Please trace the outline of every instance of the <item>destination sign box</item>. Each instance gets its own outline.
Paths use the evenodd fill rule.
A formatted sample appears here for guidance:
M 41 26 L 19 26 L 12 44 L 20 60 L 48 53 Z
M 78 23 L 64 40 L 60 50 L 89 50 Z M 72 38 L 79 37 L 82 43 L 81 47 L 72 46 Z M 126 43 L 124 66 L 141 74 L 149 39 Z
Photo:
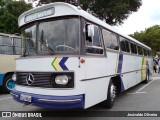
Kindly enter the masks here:
M 52 8 L 50 8 L 36 12 L 26 16 L 25 19 L 26 24 L 28 22 L 30 22 L 34 20 L 48 16 L 53 15 L 55 12 L 55 10 L 53 6 Z

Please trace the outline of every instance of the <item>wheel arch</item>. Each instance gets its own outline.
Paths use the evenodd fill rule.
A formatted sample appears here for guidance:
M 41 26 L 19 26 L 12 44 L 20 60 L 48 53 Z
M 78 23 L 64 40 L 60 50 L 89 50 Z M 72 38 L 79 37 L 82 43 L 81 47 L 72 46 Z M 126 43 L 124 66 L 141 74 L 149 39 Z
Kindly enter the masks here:
M 122 88 L 122 82 L 121 84 L 122 81 L 120 75 L 118 75 L 111 78 L 111 79 L 113 83 L 116 87 L 116 95 L 120 94 L 122 91 L 123 93 Z
M 3 84 L 5 78 L 9 75 L 11 75 L 15 73 L 13 72 L 8 72 L 4 75 L 2 83 Z

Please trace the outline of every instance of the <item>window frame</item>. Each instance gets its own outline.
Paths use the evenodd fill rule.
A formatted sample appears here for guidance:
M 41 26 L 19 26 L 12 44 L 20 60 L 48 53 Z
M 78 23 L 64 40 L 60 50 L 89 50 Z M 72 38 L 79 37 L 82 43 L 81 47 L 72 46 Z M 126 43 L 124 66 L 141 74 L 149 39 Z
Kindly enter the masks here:
M 138 44 L 137 47 L 138 51 L 138 55 L 143 56 L 144 56 L 143 46 L 142 48 L 142 46 Z M 142 52 L 142 54 L 139 53 L 139 48 L 141 48 Z
M 14 44 L 12 38 L 8 35 L 0 35 L 1 37 L 2 43 L 4 41 L 3 38 L 8 38 L 11 43 L 11 45 L 7 44 L 0 44 L 0 46 L 6 47 L 5 48 L 5 53 L 0 53 L 0 54 L 7 55 L 15 55 L 14 50 Z M 10 53 L 6 50 L 9 48 L 11 47 L 12 51 L 9 51 L 12 53 Z
M 92 55 L 96 56 L 94 55 L 103 56 L 105 55 L 104 45 L 103 41 L 104 42 L 103 40 L 101 27 L 96 24 L 89 21 L 85 20 L 84 24 L 84 28 L 83 29 L 85 29 L 85 33 L 84 30 L 83 31 L 84 37 L 85 35 L 84 39 L 85 53 L 87 55 Z M 87 24 L 90 25 L 95 25 L 93 26 L 99 29 L 98 32 L 99 30 L 99 36 L 101 47 L 93 45 L 93 36 L 91 37 L 92 41 L 92 46 L 86 44 L 86 32 L 87 34 L 86 30 L 86 26 Z M 94 48 L 92 49 L 98 49 L 103 51 L 103 54 L 93 53 L 91 53 L 87 52 L 87 48 L 92 48 L 90 49 Z
M 145 57 L 150 57 L 148 55 L 148 51 L 144 46 L 143 48 L 143 52 Z M 146 53 L 146 54 L 145 55 L 145 53 Z
M 138 51 L 137 51 L 137 43 L 130 41 L 130 50 L 131 50 L 131 54 L 138 55 Z M 132 43 L 135 47 L 134 47 L 134 52 L 132 51 Z M 136 48 L 136 51 L 135 51 L 135 48 Z M 135 53 L 136 52 L 136 53 Z
M 119 44 L 121 52 L 123 52 L 129 54 L 131 53 L 130 42 L 131 41 L 126 38 L 122 36 L 119 36 Z M 129 51 L 124 51 L 123 51 L 121 47 L 121 42 L 120 38 L 126 39 L 125 40 L 125 49 L 127 50 L 126 47 L 126 42 L 128 42 L 128 47 Z
M 102 35 L 104 43 L 104 48 L 107 50 L 116 52 L 120 52 L 120 46 L 119 35 L 118 34 L 104 28 L 102 28 Z M 106 47 L 105 43 L 104 34 L 103 36 L 103 31 L 109 32 L 115 35 L 117 40 L 118 50 L 113 49 Z

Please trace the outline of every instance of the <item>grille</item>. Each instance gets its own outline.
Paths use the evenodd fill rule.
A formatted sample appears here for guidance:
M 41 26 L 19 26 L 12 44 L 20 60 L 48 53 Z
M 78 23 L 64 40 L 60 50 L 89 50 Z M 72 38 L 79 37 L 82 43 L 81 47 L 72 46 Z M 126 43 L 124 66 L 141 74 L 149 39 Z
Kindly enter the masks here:
M 17 79 L 16 84 L 21 85 L 30 86 L 39 87 L 52 88 L 52 84 L 51 86 L 50 81 L 52 74 L 53 73 L 46 73 L 42 72 L 44 73 L 38 72 L 39 73 L 33 72 L 23 72 L 19 73 L 16 73 L 17 77 Z M 32 74 L 34 78 L 33 84 L 29 85 L 27 83 L 27 79 L 26 81 L 27 75 L 30 75 L 28 74 Z
M 16 74 L 17 78 L 16 83 L 18 85 L 30 86 L 35 87 L 53 88 L 73 88 L 74 86 L 74 73 L 72 72 L 63 72 L 59 73 L 55 72 L 57 73 L 47 72 L 17 72 Z M 57 75 L 67 75 L 70 79 L 69 78 L 69 83 L 66 85 L 59 85 L 55 84 L 54 80 Z M 27 80 L 29 75 L 31 76 L 29 77 L 33 80 L 34 77 L 34 81 L 33 82 L 29 82 L 29 84 L 26 82 L 28 82 Z

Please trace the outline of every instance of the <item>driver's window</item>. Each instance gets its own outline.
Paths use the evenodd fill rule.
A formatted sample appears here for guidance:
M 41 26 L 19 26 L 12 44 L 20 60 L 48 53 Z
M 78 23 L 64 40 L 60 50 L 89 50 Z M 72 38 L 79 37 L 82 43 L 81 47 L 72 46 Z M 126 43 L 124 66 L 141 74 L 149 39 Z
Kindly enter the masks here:
M 86 33 L 86 41 L 85 42 L 87 46 L 92 46 L 92 36 L 91 38 L 88 34 L 88 26 L 91 24 L 87 24 L 85 25 Z
M 97 28 L 95 25 L 94 30 L 93 42 L 93 46 L 102 47 L 100 34 L 100 30 L 98 26 Z
M 92 24 L 86 23 L 85 27 L 86 31 L 85 29 L 86 33 L 85 31 L 86 37 L 85 43 L 86 45 L 86 53 L 95 54 L 103 54 L 102 42 L 100 28 L 99 27 L 94 25 L 93 30 L 94 28 L 93 32 L 95 33 L 91 33 L 94 35 L 90 36 L 89 35 L 89 34 L 88 31 L 89 33 L 88 26 Z

